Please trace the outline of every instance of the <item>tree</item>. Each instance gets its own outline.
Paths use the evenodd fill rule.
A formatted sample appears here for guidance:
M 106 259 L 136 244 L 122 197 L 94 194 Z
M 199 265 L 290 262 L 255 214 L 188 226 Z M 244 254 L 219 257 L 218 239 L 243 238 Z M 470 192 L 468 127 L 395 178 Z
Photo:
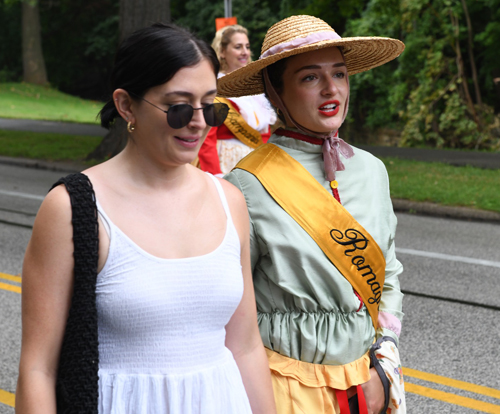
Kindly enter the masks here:
M 24 0 L 22 3 L 22 44 L 23 66 L 23 81 L 30 83 L 41 85 L 45 85 L 48 81 L 42 47 L 40 16 L 37 0 Z
M 136 30 L 150 25 L 157 22 L 161 22 L 165 23 L 170 21 L 170 0 L 120 0 L 120 40 L 122 40 L 128 35 Z
M 390 125 L 402 131 L 399 146 L 427 146 L 476 149 L 500 147 L 500 118 L 494 114 L 494 97 L 485 94 L 491 84 L 495 68 L 499 68 L 497 51 L 495 60 L 486 61 L 486 57 L 493 57 L 493 44 L 483 31 L 493 34 L 498 33 L 499 26 L 494 20 L 499 0 L 456 1 L 448 0 L 369 0 L 361 18 L 348 23 L 349 35 L 379 35 L 399 38 L 405 42 L 406 48 L 403 54 L 393 62 L 351 78 L 351 113 L 357 122 L 369 127 L 372 133 L 374 128 Z M 474 39 L 481 39 L 489 48 L 483 47 Z M 478 73 L 477 68 L 489 68 Z
M 119 24 L 120 36 L 120 41 L 133 32 L 137 30 L 151 25 L 156 22 L 161 22 L 166 23 L 170 21 L 170 0 L 120 0 Z M 123 150 L 128 140 L 126 125 L 125 121 L 121 118 L 117 118 L 110 130 L 98 146 L 87 157 L 88 160 L 95 159 L 104 159 L 113 157 Z

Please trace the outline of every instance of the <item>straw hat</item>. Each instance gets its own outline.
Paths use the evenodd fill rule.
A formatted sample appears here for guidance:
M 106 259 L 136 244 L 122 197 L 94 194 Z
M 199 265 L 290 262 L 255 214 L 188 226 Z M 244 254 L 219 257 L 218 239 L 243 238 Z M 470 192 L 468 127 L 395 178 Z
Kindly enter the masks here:
M 262 78 L 262 69 L 283 58 L 323 48 L 336 46 L 341 47 L 349 75 L 365 71 L 381 65 L 394 59 L 402 53 L 405 47 L 403 42 L 395 39 L 380 37 L 354 37 L 342 38 L 324 21 L 316 17 L 305 15 L 300 15 L 287 18 L 275 24 L 268 30 L 263 43 L 259 60 L 252 62 L 245 66 L 226 75 L 218 80 L 218 92 L 221 96 L 234 97 L 264 93 L 264 84 Z

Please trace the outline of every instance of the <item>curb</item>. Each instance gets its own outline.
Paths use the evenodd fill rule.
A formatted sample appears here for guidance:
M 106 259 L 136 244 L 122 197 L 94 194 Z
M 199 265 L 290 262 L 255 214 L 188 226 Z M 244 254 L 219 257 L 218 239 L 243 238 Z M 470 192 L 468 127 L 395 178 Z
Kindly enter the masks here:
M 392 199 L 394 211 L 415 214 L 437 217 L 450 218 L 454 219 L 475 221 L 495 223 L 500 223 L 500 213 L 496 212 L 465 207 L 449 206 L 441 205 L 429 202 L 418 202 L 401 199 Z
M 80 172 L 90 167 L 82 164 L 70 162 L 53 162 L 40 160 L 36 160 L 23 158 L 15 158 L 0 156 L 0 164 L 15 166 L 20 167 L 62 172 L 67 173 L 71 173 Z
M 392 199 L 393 207 L 395 212 L 399 212 L 429 216 L 484 222 L 500 223 L 500 213 L 495 212 L 464 207 L 446 206 L 428 202 L 418 202 L 401 199 Z M 21 158 L 15 158 L 0 156 L 0 164 L 10 165 L 14 166 L 70 173 L 80 172 L 90 167 L 78 163 L 52 162 Z

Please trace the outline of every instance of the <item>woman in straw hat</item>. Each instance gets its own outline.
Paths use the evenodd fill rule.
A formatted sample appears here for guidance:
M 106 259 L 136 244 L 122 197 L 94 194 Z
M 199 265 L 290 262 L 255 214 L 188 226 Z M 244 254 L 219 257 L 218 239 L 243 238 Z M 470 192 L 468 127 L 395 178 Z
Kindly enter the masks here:
M 229 106 L 230 110 L 225 122 L 220 126 L 211 128 L 199 152 L 199 165 L 202 170 L 221 176 L 231 171 L 237 163 L 241 159 L 263 143 L 267 142 L 270 135 L 270 126 L 276 122 L 276 114 L 263 94 L 255 96 L 245 96 L 228 100 L 220 99 Z M 211 46 L 216 52 L 221 65 L 221 69 L 218 76 L 219 78 L 238 69 L 247 65 L 251 60 L 251 53 L 247 29 L 240 25 L 231 25 L 218 30 Z
M 396 220 L 390 199 L 388 177 L 383 164 L 369 153 L 353 147 L 339 138 L 338 131 L 346 116 L 349 99 L 349 75 L 368 70 L 396 58 L 404 50 L 404 43 L 394 39 L 375 37 L 342 38 L 325 22 L 312 16 L 292 16 L 272 26 L 265 37 L 260 59 L 220 79 L 218 89 L 219 95 L 231 97 L 265 92 L 276 109 L 284 127 L 275 131 L 268 142 L 243 159 L 226 178 L 241 189 L 246 199 L 251 221 L 251 254 L 260 332 L 269 358 L 278 413 L 401 413 L 405 412 L 404 388 L 397 347 L 402 317 L 402 296 L 398 279 L 403 267 L 396 258 L 394 243 Z

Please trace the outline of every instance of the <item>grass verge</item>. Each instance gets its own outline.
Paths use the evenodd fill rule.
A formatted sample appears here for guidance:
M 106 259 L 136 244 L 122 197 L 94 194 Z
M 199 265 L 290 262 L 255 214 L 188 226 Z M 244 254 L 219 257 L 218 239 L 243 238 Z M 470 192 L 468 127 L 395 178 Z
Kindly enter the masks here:
M 103 104 L 96 101 L 85 100 L 63 93 L 49 87 L 35 85 L 23 83 L 0 83 L 0 117 L 8 118 L 29 119 L 97 124 L 96 117 Z
M 500 212 L 500 170 L 490 170 L 471 167 L 458 167 L 440 163 L 430 163 L 392 158 L 383 158 L 390 178 L 391 197 L 416 201 L 427 201 L 445 205 L 470 207 L 485 210 Z
M 470 207 L 485 210 L 500 212 L 500 170 L 489 170 L 471 167 L 458 167 L 440 163 L 430 163 L 392 158 L 383 158 L 389 174 L 391 187 L 391 197 L 416 201 L 427 201 L 445 205 Z M 13 131 L 0 130 L 0 155 L 5 156 L 57 161 L 72 161 L 83 162 L 85 158 L 101 141 L 101 137 Z
M 83 162 L 85 158 L 100 142 L 102 138 L 93 136 L 79 136 L 62 134 L 46 133 L 41 133 L 18 131 L 10 131 L 0 130 L 0 155 L 11 157 L 18 157 L 54 161 L 74 161 Z

